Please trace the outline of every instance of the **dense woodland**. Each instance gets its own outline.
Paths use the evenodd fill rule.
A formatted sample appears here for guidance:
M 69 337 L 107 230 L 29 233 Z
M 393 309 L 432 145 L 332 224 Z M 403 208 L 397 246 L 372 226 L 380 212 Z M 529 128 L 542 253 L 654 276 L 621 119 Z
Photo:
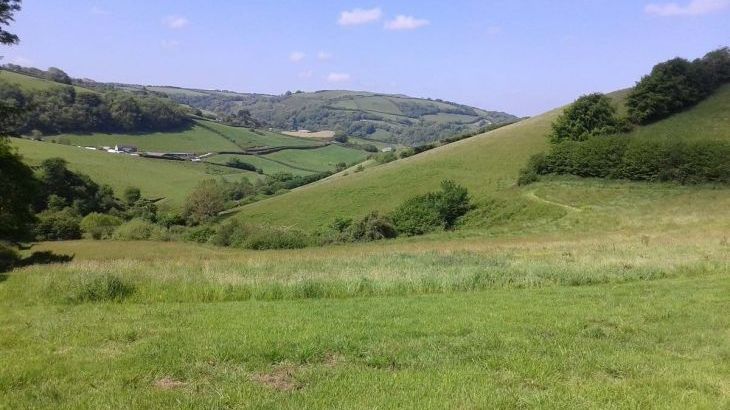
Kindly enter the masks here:
M 190 122 L 188 110 L 169 99 L 148 93 L 134 93 L 110 90 L 102 91 L 91 91 L 81 90 L 70 85 L 71 80 L 62 70 L 52 68 L 47 71 L 32 69 L 16 69 L 17 66 L 4 66 L 29 75 L 28 70 L 35 76 L 57 82 L 59 84 L 42 90 L 27 90 L 3 80 L 0 74 L 0 102 L 14 111 L 15 115 L 4 125 L 6 132 L 13 134 L 53 134 L 67 132 L 136 132 L 172 130 L 187 126 Z

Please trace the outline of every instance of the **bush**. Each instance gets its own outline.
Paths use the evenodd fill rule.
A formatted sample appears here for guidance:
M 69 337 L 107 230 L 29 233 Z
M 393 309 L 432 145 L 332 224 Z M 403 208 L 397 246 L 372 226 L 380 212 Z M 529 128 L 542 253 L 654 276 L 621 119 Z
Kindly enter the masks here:
M 219 226 L 216 232 L 210 237 L 209 242 L 218 246 L 228 246 L 241 248 L 258 250 L 271 249 L 294 249 L 303 248 L 309 245 L 310 241 L 309 237 L 303 232 L 295 229 L 288 228 L 246 224 L 239 221 L 234 218 Z
M 80 217 L 70 208 L 66 208 L 60 211 L 45 211 L 38 214 L 38 220 L 35 226 L 35 233 L 38 240 L 43 240 L 47 241 L 81 239 Z
M 136 240 L 149 240 L 152 236 L 154 232 L 160 228 L 150 222 L 140 219 L 134 219 L 117 227 L 113 233 L 112 238 L 116 240 L 123 240 L 127 241 Z
M 184 239 L 188 241 L 199 243 L 207 243 L 215 233 L 215 230 L 209 226 L 198 226 L 187 229 L 184 235 Z
M 102 239 L 107 239 L 111 238 L 116 228 L 124 222 L 119 218 L 111 215 L 96 213 L 91 213 L 82 219 L 80 225 L 83 232 L 87 234 L 92 238 L 97 240 Z
M 380 214 L 376 211 L 373 211 L 360 220 L 350 226 L 347 230 L 347 237 L 353 241 L 370 241 L 393 238 L 397 237 L 397 231 L 392 221 L 389 217 Z
M 195 225 L 209 221 L 225 209 L 226 193 L 223 187 L 213 179 L 201 181 L 187 197 L 184 204 L 183 211 L 183 215 L 190 223 Z
M 529 184 L 538 180 L 538 175 L 544 173 L 544 169 L 546 165 L 545 153 L 543 152 L 532 155 L 528 161 L 527 165 L 519 171 L 517 183 L 520 186 Z
M 408 200 L 397 208 L 392 214 L 392 218 L 399 233 L 411 236 L 424 234 L 439 229 L 448 229 L 454 226 L 458 218 L 467 213 L 471 208 L 470 200 L 467 189 L 447 179 L 441 182 L 441 191 L 414 197 Z
M 583 141 L 591 137 L 601 135 L 605 135 L 617 132 L 620 128 L 621 123 L 616 116 L 616 109 L 612 104 L 610 99 L 605 95 L 598 93 L 580 96 L 573 104 L 572 104 L 553 122 L 552 126 L 553 130 L 549 137 L 552 143 L 556 143 L 569 140 L 576 141 Z
M 435 194 L 427 194 L 409 199 L 394 210 L 391 216 L 398 233 L 410 236 L 420 235 L 434 231 L 445 227 L 445 223 L 440 214 L 438 206 L 437 199 Z
M 17 251 L 11 247 L 4 244 L 0 242 L 0 272 L 5 272 L 10 270 L 20 262 L 20 257 Z

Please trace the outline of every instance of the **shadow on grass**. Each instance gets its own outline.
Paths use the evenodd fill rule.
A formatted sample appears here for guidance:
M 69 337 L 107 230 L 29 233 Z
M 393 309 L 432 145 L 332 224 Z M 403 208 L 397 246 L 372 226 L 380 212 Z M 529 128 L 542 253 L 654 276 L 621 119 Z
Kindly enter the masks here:
M 56 254 L 50 251 L 38 251 L 34 252 L 29 256 L 20 260 L 16 266 L 18 267 L 22 267 L 34 265 L 41 265 L 59 263 L 64 263 L 69 262 L 73 260 L 75 255 Z
M 8 275 L 4 273 L 16 268 L 25 267 L 33 265 L 42 265 L 58 263 L 64 263 L 72 261 L 75 255 L 56 254 L 50 251 L 38 251 L 25 258 L 17 258 L 17 256 L 10 259 L 0 260 L 0 283 L 6 280 Z

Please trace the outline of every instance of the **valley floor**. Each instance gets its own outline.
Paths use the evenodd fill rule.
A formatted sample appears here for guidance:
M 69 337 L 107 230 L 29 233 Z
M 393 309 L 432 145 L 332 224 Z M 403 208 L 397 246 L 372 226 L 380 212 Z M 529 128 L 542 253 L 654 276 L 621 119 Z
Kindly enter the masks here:
M 14 271 L 0 278 L 0 408 L 194 407 L 287 408 L 318 407 L 356 408 L 541 407 L 723 408 L 730 405 L 730 256 L 724 229 L 685 229 L 683 233 L 534 235 L 511 238 L 436 238 L 288 251 L 252 252 L 176 243 L 78 241 L 36 245 L 33 249 L 76 255 L 69 264 L 36 266 Z

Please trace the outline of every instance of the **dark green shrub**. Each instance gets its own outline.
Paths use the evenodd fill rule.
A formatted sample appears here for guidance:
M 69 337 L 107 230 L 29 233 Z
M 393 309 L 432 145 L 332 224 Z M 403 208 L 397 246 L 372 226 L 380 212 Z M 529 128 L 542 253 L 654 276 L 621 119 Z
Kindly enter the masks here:
M 520 186 L 529 184 L 538 180 L 538 175 L 544 173 L 546 162 L 546 155 L 544 152 L 540 152 L 531 156 L 527 163 L 527 165 L 519 171 L 517 183 Z
M 436 200 L 439 214 L 444 222 L 446 228 L 452 228 L 455 224 L 457 219 L 467 213 L 471 208 L 470 198 L 467 189 L 450 180 L 445 180 L 441 182 L 441 191 L 436 193 Z
M 38 240 L 52 241 L 57 240 L 65 240 L 80 239 L 82 234 L 80 224 L 81 218 L 70 208 L 66 208 L 58 212 L 50 211 L 44 211 L 37 215 L 38 219 L 35 225 L 35 233 Z
M 436 230 L 445 228 L 445 222 L 442 218 L 439 211 L 437 194 L 428 194 L 411 198 L 402 204 L 391 213 L 391 217 L 398 233 L 409 236 L 422 235 Z
M 552 124 L 553 130 L 549 137 L 551 142 L 556 143 L 563 141 L 583 141 L 594 136 L 605 135 L 617 132 L 621 127 L 621 122 L 616 115 L 616 109 L 607 96 L 598 93 L 581 96 L 567 108 Z
M 124 222 L 119 218 L 111 215 L 96 213 L 91 213 L 83 218 L 80 223 L 80 226 L 83 232 L 87 234 L 94 239 L 107 239 L 111 238 L 116 228 Z
M 352 224 L 347 230 L 347 237 L 353 241 L 370 241 L 393 238 L 397 237 L 397 231 L 393 224 L 392 220 L 388 217 L 380 214 L 377 211 L 373 211 L 360 220 Z
M 187 230 L 184 236 L 185 240 L 198 243 L 207 243 L 215 233 L 215 230 L 208 226 L 199 226 L 195 227 L 192 227 Z
M 160 228 L 148 221 L 140 219 L 133 219 L 117 227 L 113 233 L 112 238 L 116 240 L 132 241 L 133 240 L 150 240 L 155 230 Z
M 256 250 L 279 249 L 297 249 L 307 247 L 310 242 L 308 236 L 303 232 L 296 229 L 280 227 L 273 227 L 256 226 L 248 228 L 248 235 L 242 245 L 244 248 Z

